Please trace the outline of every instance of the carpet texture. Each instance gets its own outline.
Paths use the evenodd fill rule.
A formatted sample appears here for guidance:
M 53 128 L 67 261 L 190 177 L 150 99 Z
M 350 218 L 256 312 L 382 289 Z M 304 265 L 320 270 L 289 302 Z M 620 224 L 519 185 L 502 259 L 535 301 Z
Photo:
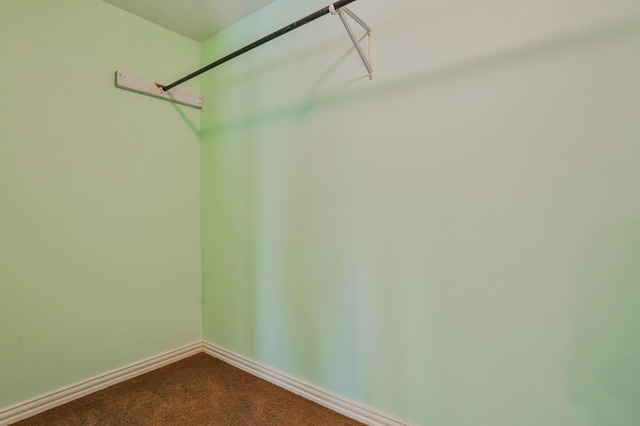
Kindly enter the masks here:
M 229 365 L 208 355 L 201 353 L 97 392 L 17 423 L 21 426 L 50 425 L 69 426 L 112 425 L 314 425 L 356 426 L 361 424 Z

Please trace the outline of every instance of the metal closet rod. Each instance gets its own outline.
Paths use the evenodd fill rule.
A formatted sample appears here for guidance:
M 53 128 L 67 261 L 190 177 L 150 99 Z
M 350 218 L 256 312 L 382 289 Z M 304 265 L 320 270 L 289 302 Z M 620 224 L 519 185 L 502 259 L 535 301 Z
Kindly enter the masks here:
M 165 91 L 169 90 L 201 74 L 257 47 L 298 28 L 327 14 L 331 13 L 331 6 L 337 10 L 357 0 L 340 0 L 317 11 L 264 37 L 213 62 L 172 83 L 165 86 L 157 85 Z

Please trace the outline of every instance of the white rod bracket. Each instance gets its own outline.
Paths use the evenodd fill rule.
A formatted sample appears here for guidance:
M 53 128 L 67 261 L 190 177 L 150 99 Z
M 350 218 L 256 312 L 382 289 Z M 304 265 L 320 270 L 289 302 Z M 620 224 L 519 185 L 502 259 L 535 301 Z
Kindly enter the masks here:
M 202 96 L 179 89 L 173 89 L 169 92 L 165 91 L 163 86 L 153 81 L 144 79 L 121 71 L 116 71 L 115 76 L 115 87 L 154 97 L 195 108 L 200 109 L 204 106 Z
M 330 13 L 333 15 L 337 14 L 340 18 L 353 44 L 369 74 L 370 81 L 374 77 L 372 61 L 373 54 L 372 41 L 372 30 L 365 22 L 349 9 L 347 7 L 343 7 L 335 11 L 335 8 L 332 8 L 333 4 L 329 6 Z M 364 52 L 345 15 L 345 12 L 363 28 L 367 31 L 368 47 L 368 57 Z

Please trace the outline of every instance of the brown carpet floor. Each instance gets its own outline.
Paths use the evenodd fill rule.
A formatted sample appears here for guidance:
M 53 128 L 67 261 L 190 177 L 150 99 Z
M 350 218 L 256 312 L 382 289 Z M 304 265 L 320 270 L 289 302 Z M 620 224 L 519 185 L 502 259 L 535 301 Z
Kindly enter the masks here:
M 208 355 L 201 353 L 97 392 L 17 423 L 21 426 L 40 425 L 202 425 L 327 425 L 353 426 L 361 424 L 229 365 Z

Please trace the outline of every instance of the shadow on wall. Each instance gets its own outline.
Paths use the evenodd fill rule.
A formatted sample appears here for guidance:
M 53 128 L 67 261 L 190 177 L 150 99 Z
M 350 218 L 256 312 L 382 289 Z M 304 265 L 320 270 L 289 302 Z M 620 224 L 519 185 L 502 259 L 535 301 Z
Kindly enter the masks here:
M 232 87 L 246 82 L 252 80 L 257 76 L 267 74 L 289 64 L 303 61 L 321 53 L 329 51 L 337 44 L 343 40 L 342 37 L 336 37 L 326 40 L 323 44 L 314 46 L 314 49 L 306 48 L 295 52 L 285 57 L 277 59 L 262 65 L 254 66 L 246 70 L 241 70 L 225 79 L 225 87 Z M 330 68 L 335 67 L 341 60 L 333 64 Z M 352 47 L 351 51 L 356 51 Z M 345 53 L 344 57 L 349 56 Z
M 195 136 L 198 137 L 200 136 L 200 131 L 198 127 L 187 115 L 184 111 L 183 109 L 187 107 L 180 106 L 172 102 L 171 103 L 171 104 L 183 121 L 190 129 Z
M 586 270 L 577 297 L 576 322 L 570 360 L 569 392 L 576 401 L 587 409 L 597 425 L 623 426 L 640 424 L 640 221 L 628 227 L 623 227 L 603 235 L 594 236 L 585 264 L 590 265 Z
M 417 86 L 432 84 L 446 80 L 456 78 L 531 57 L 569 50 L 595 43 L 610 41 L 640 33 L 640 17 L 635 17 L 628 20 L 555 39 L 489 55 L 438 69 L 429 71 L 425 74 L 406 77 L 389 83 L 343 94 L 323 97 L 317 95 L 317 90 L 331 73 L 344 59 L 355 51 L 352 47 L 323 73 L 320 79 L 314 83 L 310 94 L 301 102 L 281 108 L 246 117 L 239 120 L 221 123 L 201 130 L 201 137 L 212 137 L 253 126 L 260 125 L 288 118 L 304 116 L 317 107 L 336 105 L 381 96 L 398 91 L 413 89 Z M 349 84 L 367 78 L 369 76 L 363 76 L 342 84 Z
M 203 129 L 199 136 L 204 137 L 213 137 L 236 130 L 245 130 L 249 127 L 270 123 L 288 118 L 303 117 L 319 106 L 324 102 L 318 95 L 318 91 L 334 72 L 347 58 L 355 53 L 355 48 L 351 47 L 322 73 L 320 77 L 313 85 L 306 99 L 302 102 L 283 108 L 274 110 L 243 118 L 235 121 L 224 123 L 210 129 Z M 247 73 L 241 75 L 233 78 L 231 83 L 225 82 L 225 85 L 233 85 L 241 81 L 252 78 L 264 72 L 264 70 L 271 70 L 294 61 L 288 58 L 284 63 L 280 61 L 260 68 L 260 70 Z M 356 81 L 365 79 L 369 80 L 369 74 L 342 83 L 342 85 L 347 85 Z M 327 43 L 322 47 L 316 51 L 321 51 L 331 47 L 331 43 Z M 293 58 L 302 58 L 302 55 L 296 54 Z M 365 35 L 359 40 L 361 41 L 367 36 Z

